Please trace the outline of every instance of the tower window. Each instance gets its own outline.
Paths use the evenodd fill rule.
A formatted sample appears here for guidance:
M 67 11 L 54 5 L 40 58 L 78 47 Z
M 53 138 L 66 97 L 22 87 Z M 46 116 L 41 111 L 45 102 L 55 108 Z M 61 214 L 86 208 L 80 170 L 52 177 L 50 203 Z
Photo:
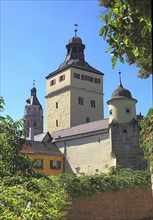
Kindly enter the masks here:
M 86 123 L 89 123 L 90 122 L 90 118 L 88 117 L 86 117 Z
M 96 103 L 95 100 L 91 100 L 91 107 L 94 108 L 96 107 Z
M 82 53 L 83 53 L 83 50 L 80 46 L 79 48 L 79 52 Z
M 126 113 L 130 113 L 130 109 L 128 108 L 126 108 Z
M 81 75 L 81 79 L 84 80 L 85 80 L 85 75 Z
M 93 82 L 93 77 L 90 77 L 90 82 Z
M 58 109 L 58 102 L 56 102 L 56 109 Z
M 78 103 L 79 105 L 83 105 L 83 97 L 78 97 Z
M 50 81 L 50 86 L 52 86 L 56 84 L 56 79 L 54 79 Z
M 110 109 L 109 114 L 112 115 L 112 110 L 111 111 Z
M 127 133 L 127 129 L 125 129 L 127 128 L 123 129 L 123 133 Z
M 56 120 L 56 127 L 58 127 L 58 120 Z
M 65 75 L 61 75 L 59 78 L 59 82 L 60 82 L 64 80 L 65 80 Z
M 74 73 L 74 78 L 80 79 L 80 74 L 78 73 Z
M 97 78 L 95 78 L 94 81 L 95 83 L 100 84 L 101 82 L 101 80 Z
M 38 120 L 34 119 L 34 124 L 33 122 L 35 128 L 37 125 L 37 121 Z

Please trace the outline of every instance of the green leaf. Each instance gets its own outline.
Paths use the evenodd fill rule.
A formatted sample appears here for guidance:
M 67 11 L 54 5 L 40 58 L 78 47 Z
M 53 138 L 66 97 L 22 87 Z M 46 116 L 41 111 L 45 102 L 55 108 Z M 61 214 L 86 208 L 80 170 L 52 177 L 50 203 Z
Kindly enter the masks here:
M 110 11 L 108 13 L 107 18 L 109 22 L 111 20 L 112 12 L 114 10 L 110 9 Z
M 133 54 L 135 55 L 136 58 L 139 54 L 139 53 L 138 49 L 134 49 L 136 50 L 133 50 Z
M 112 46 L 111 46 L 104 52 L 109 52 L 112 48 Z
M 111 60 L 112 62 L 112 67 L 114 70 L 115 64 L 116 66 L 117 57 L 113 55 Z
M 141 32 L 141 36 L 144 37 L 145 37 L 146 34 L 148 30 L 148 26 L 146 25 L 145 25 L 142 30 Z
M 100 29 L 99 34 L 99 36 L 102 36 L 105 30 L 105 26 L 104 26 Z
M 105 17 L 101 16 L 100 15 L 100 19 L 103 21 L 105 21 Z
M 103 34 L 103 39 L 105 40 L 107 36 L 108 30 L 109 29 L 105 29 L 104 33 Z
M 124 58 L 120 56 L 118 57 L 120 61 L 120 62 L 124 63 Z

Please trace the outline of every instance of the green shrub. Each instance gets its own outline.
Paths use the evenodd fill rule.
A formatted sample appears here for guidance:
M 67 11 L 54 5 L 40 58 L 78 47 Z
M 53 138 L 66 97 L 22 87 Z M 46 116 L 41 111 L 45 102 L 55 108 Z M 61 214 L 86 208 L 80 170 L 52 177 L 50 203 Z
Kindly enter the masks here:
M 66 213 L 67 209 L 70 199 L 78 196 L 91 195 L 95 193 L 103 192 L 108 191 L 119 191 L 120 189 L 139 186 L 145 188 L 151 187 L 151 181 L 150 174 L 146 171 L 134 171 L 130 169 L 126 169 L 121 167 L 112 167 L 109 173 L 105 174 L 86 175 L 78 177 L 73 174 L 61 174 L 63 175 L 49 177 L 44 175 L 33 175 L 33 177 L 23 176 L 14 176 L 12 177 L 6 176 L 0 179 L 0 219 L 3 220 L 24 220 L 61 220 Z
M 33 220 L 50 220 L 48 219 L 55 220 L 60 220 L 64 216 L 67 204 L 67 196 L 62 186 L 56 177 L 47 177 L 43 176 L 38 178 L 34 177 L 29 177 L 17 176 L 12 178 L 7 177 L 1 178 L 0 183 L 0 219 L 8 219 L 12 220 L 13 219 L 18 220 L 22 219 Z
M 100 192 L 104 192 L 110 190 L 114 191 L 118 191 L 121 189 L 131 187 L 135 187 L 139 186 L 145 188 L 147 188 L 151 186 L 151 178 L 149 172 L 145 171 L 138 171 L 140 170 L 135 171 L 127 168 L 117 167 L 112 167 L 109 173 L 105 174 L 101 173 L 102 174 L 88 175 L 78 177 L 75 175 L 68 174 L 60 176 L 60 181 L 62 181 L 64 187 L 68 194 L 72 197 L 84 195 L 90 195 L 94 193 Z

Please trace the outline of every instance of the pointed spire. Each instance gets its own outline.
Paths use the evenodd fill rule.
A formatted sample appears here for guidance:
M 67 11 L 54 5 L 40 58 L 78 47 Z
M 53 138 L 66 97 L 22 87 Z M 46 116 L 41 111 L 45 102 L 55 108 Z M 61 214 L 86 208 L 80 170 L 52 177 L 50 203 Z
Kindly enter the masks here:
M 77 36 L 77 29 L 78 25 L 76 24 L 74 24 L 75 30 L 74 28 L 75 36 L 76 38 Z
M 33 88 L 31 90 L 31 96 L 36 96 L 36 91 L 37 91 L 35 87 L 35 80 L 33 80 Z
M 119 86 L 122 86 L 121 77 L 121 72 L 120 71 L 118 72 L 119 76 Z
M 33 88 L 35 88 L 35 80 L 33 80 Z

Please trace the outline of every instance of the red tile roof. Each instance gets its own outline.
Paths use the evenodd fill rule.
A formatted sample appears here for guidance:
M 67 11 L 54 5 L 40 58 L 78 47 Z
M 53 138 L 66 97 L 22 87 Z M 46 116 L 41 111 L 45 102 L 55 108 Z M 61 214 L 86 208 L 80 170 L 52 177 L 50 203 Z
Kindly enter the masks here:
M 21 152 L 25 154 L 38 154 L 49 155 L 62 156 L 62 154 L 56 145 L 53 143 L 40 142 L 36 141 L 30 141 L 30 144 L 28 145 L 25 144 L 23 147 Z

